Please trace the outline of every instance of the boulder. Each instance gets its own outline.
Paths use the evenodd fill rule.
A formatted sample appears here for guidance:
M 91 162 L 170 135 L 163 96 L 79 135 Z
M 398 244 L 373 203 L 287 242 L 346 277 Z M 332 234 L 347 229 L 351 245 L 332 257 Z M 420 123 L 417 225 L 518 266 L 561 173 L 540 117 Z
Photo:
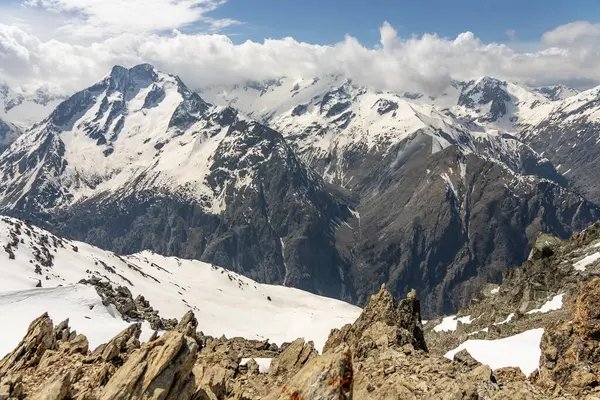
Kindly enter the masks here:
M 453 360 L 468 367 L 468 368 L 472 368 L 476 367 L 482 364 L 475 359 L 474 359 L 468 351 L 469 350 L 463 349 L 454 355 Z
M 70 398 L 71 374 L 68 372 L 64 373 L 62 372 L 58 372 L 47 380 L 31 398 L 31 400 L 64 400 Z

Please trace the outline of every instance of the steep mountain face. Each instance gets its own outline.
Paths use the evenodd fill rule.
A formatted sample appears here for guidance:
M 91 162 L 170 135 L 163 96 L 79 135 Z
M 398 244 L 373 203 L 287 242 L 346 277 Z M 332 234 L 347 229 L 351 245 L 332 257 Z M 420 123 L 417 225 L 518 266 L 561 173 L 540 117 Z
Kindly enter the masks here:
M 0 117 L 6 120 L 25 128 L 30 126 L 48 116 L 52 111 L 65 97 L 51 93 L 48 90 L 40 89 L 32 93 L 24 93 L 19 90 L 15 90 L 4 83 L 0 83 Z
M 521 109 L 528 96 L 541 101 L 540 108 L 550 102 L 515 85 L 489 79 L 467 84 L 456 83 L 447 96 L 425 100 L 424 96 L 374 92 L 337 77 L 328 77 L 328 81 L 283 79 L 263 85 L 204 91 L 212 99 L 236 105 L 279 130 L 296 149 L 301 158 L 328 181 L 350 191 L 355 207 L 355 218 L 337 229 L 336 239 L 353 266 L 352 274 L 361 304 L 383 282 L 397 294 L 415 288 L 423 295 L 425 316 L 462 306 L 485 281 L 496 281 L 504 268 L 520 264 L 526 256 L 530 244 L 538 231 L 549 231 L 566 238 L 574 229 L 581 229 L 600 216 L 598 208 L 567 188 L 568 182 L 554 167 L 552 163 L 516 137 L 498 130 L 498 126 Z M 425 102 L 448 101 L 449 96 L 462 103 L 449 110 Z M 477 111 L 468 107 L 483 107 Z
M 0 119 L 0 154 L 14 141 L 15 141 L 18 136 L 22 133 L 20 129 L 14 125 L 6 122 Z
M 596 203 L 600 203 L 600 184 L 595 173 L 600 167 L 600 145 L 598 141 L 600 130 L 600 88 L 595 88 L 571 97 L 554 105 L 549 113 L 548 117 L 537 123 L 534 122 L 524 127 L 522 134 L 523 140 L 531 145 L 536 151 L 542 152 L 557 166 L 559 170 L 572 184 L 578 191 Z
M 214 107 L 186 88 L 177 77 L 162 73 L 147 64 L 128 69 L 117 67 L 105 79 L 65 101 L 45 120 L 17 140 L 0 158 L 3 184 L 0 202 L 2 212 L 28 218 L 47 225 L 55 231 L 105 248 L 127 253 L 149 248 L 162 253 L 214 262 L 266 283 L 283 283 L 318 293 L 350 299 L 355 298 L 347 264 L 341 257 L 334 243 L 334 227 L 350 216 L 350 211 L 328 188 L 324 182 L 301 163 L 279 133 L 241 115 L 230 107 Z

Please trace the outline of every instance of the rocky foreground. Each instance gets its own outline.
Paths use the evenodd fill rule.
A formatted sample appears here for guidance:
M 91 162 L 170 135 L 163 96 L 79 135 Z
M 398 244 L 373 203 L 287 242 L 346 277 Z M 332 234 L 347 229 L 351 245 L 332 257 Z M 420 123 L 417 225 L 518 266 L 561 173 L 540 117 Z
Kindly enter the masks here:
M 171 330 L 154 336 L 144 344 L 139 343 L 140 324 L 133 324 L 107 343 L 90 352 L 86 336 L 71 331 L 67 320 L 55 326 L 46 313 L 34 320 L 22 342 L 0 362 L 0 400 L 15 399 L 53 400 L 74 399 L 82 400 L 135 399 L 248 399 L 512 399 L 579 398 L 596 399 L 600 362 L 600 279 L 595 279 L 581 286 L 573 308 L 571 319 L 557 322 L 546 330 L 541 344 L 542 352 L 539 371 L 528 378 L 517 368 L 505 368 L 494 371 L 476 361 L 464 350 L 452 361 L 429 352 L 422 327 L 419 301 L 413 293 L 399 302 L 383 287 L 371 300 L 358 319 L 353 323 L 332 331 L 322 354 L 318 354 L 312 343 L 299 339 L 280 348 L 267 342 L 253 342 L 238 338 L 231 339 L 207 337 L 198 332 L 198 322 L 191 311 Z M 270 368 L 264 373 L 255 360 L 241 361 L 252 357 L 258 359 L 271 358 Z

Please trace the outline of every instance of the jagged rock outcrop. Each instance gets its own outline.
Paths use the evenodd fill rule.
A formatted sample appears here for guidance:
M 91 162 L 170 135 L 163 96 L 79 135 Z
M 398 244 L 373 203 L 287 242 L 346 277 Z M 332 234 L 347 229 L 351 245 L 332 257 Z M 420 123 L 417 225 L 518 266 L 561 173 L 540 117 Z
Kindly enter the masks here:
M 269 372 L 274 375 L 284 372 L 294 371 L 297 370 L 303 366 L 308 362 L 318 356 L 318 353 L 314 347 L 313 341 L 306 343 L 305 340 L 300 338 L 291 343 L 279 356 L 273 359 Z
M 542 385 L 553 389 L 557 386 L 578 394 L 588 389 L 598 386 L 600 373 L 600 278 L 596 278 L 582 286 L 580 293 L 575 302 L 572 321 L 559 321 L 545 331 L 541 344 L 542 354 L 540 360 L 540 371 L 538 381 Z
M 153 399 L 169 400 L 184 399 L 190 399 L 194 389 L 194 380 L 191 372 L 193 367 L 198 349 L 195 339 L 177 331 L 170 331 L 157 339 L 147 343 L 137 350 L 109 381 L 100 396 L 100 400 Z
M 46 312 L 31 323 L 25 336 L 14 351 L 5 356 L 0 362 L 0 378 L 11 372 L 16 372 L 25 368 L 34 367 L 39 363 L 43 355 L 46 350 L 55 348 L 56 344 L 53 332 L 53 325 L 51 320 Z
M 334 348 L 345 342 L 354 350 L 368 342 L 373 344 L 383 341 L 382 345 L 391 346 L 402 346 L 407 344 L 411 345 L 416 349 L 427 350 L 422 328 L 420 309 L 420 301 L 413 292 L 405 299 L 397 301 L 389 291 L 383 285 L 380 291 L 371 297 L 370 301 L 355 323 L 346 325 L 339 330 L 334 328 L 325 345 L 324 351 Z
M 276 390 L 264 399 L 266 400 L 311 399 L 349 400 L 353 398 L 353 376 L 352 357 L 348 345 L 343 345 L 319 357 L 313 359 L 302 368 L 280 391 Z
M 134 349 L 139 348 L 140 344 L 139 339 L 141 332 L 141 323 L 137 323 L 131 325 L 105 344 L 100 345 L 97 349 L 94 350 L 90 357 L 95 360 L 97 359 L 101 359 L 108 362 L 114 361 L 118 358 L 120 358 L 121 353 L 126 353 Z
M 89 279 L 82 279 L 79 283 L 93 286 L 101 298 L 104 306 L 113 305 L 125 320 L 129 322 L 147 320 L 154 330 L 172 330 L 177 324 L 177 320 L 173 319 L 167 319 L 160 317 L 159 312 L 153 308 L 143 295 L 139 295 L 134 299 L 131 292 L 127 286 L 118 286 L 114 287 L 111 283 L 94 276 Z

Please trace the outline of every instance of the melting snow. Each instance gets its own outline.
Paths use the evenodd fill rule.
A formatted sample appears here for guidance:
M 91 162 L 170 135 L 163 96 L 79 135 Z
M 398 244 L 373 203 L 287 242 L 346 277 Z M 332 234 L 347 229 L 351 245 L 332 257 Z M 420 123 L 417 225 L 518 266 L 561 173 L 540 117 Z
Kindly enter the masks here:
M 591 265 L 599 259 L 600 259 L 600 252 L 596 252 L 596 253 L 587 256 L 581 260 L 573 264 L 574 269 L 580 271 L 585 271 L 587 266 Z
M 443 318 L 442 322 L 434 327 L 433 329 L 435 332 L 450 331 L 455 331 L 457 328 L 458 322 L 465 324 L 469 324 L 473 321 L 470 316 L 468 316 L 457 318 L 454 315 Z
M 493 289 L 489 292 L 492 294 L 495 294 L 499 293 L 500 288 L 498 287 Z
M 468 334 L 468 336 L 470 336 L 483 332 L 488 332 L 489 328 L 485 327 L 487 328 L 484 328 Z
M 528 311 L 527 314 L 542 313 L 548 313 L 546 312 L 557 310 L 562 308 L 563 304 L 562 300 L 564 295 L 565 294 L 561 294 L 555 296 L 550 300 L 545 303 L 541 308 Z
M 504 321 L 496 323 L 493 324 L 495 325 L 500 325 L 508 323 L 514 318 L 514 313 L 510 313 Z
M 453 360 L 454 355 L 465 348 L 477 361 L 490 366 L 494 370 L 505 367 L 519 367 L 528 376 L 538 368 L 541 353 L 540 346 L 540 341 L 544 332 L 543 328 L 534 329 L 512 336 L 503 339 L 493 340 L 468 340 L 455 349 L 448 352 L 445 357 Z

